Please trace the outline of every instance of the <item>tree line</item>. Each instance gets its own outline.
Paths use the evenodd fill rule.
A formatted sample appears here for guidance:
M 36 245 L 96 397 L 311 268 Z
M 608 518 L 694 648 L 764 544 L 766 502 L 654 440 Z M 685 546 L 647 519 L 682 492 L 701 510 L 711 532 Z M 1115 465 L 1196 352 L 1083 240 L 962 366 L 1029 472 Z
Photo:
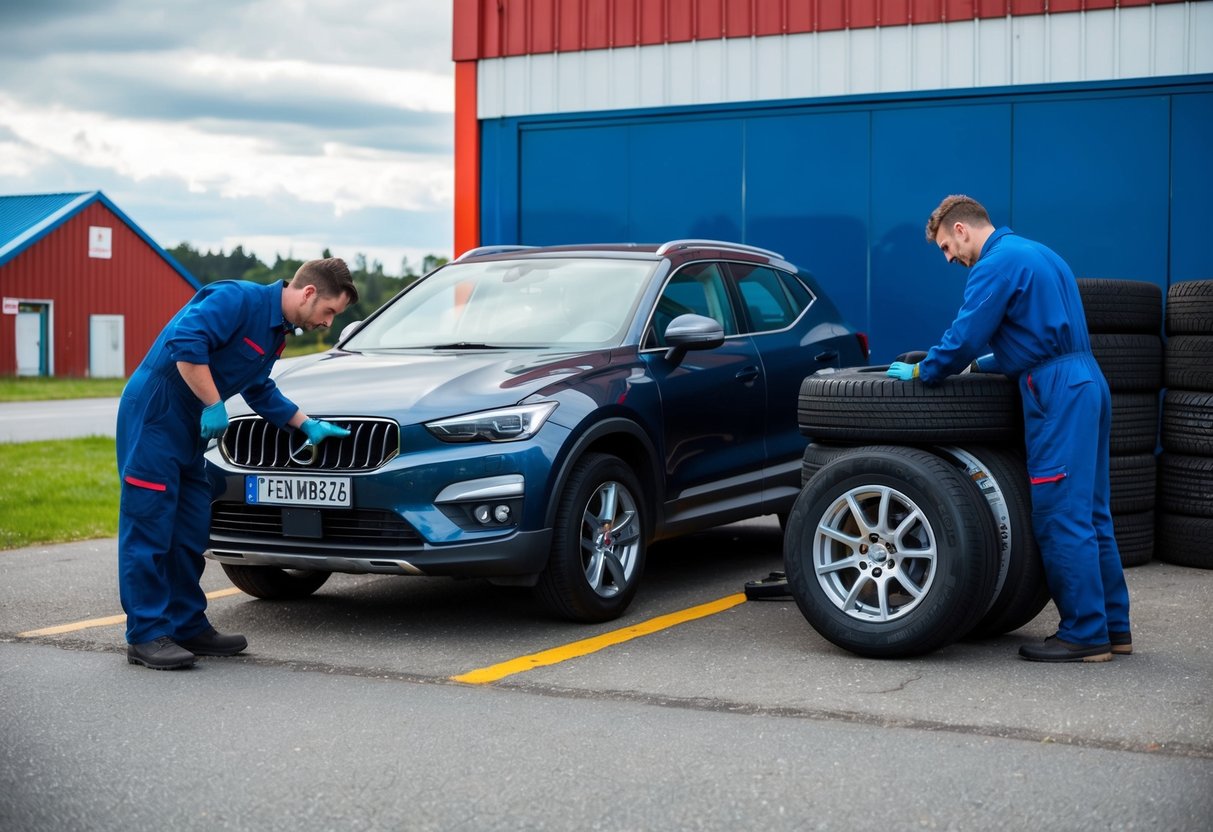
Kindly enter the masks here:
M 368 261 L 365 255 L 357 254 L 349 264 L 352 278 L 359 292 L 359 301 L 336 318 L 331 329 L 314 331 L 297 337 L 294 343 L 332 346 L 347 323 L 363 319 L 413 281 L 449 261 L 436 255 L 426 255 L 416 268 L 406 257 L 401 264 L 401 275 L 388 275 L 379 260 Z M 304 261 L 277 255 L 271 266 L 238 244 L 230 253 L 208 251 L 204 253 L 184 241 L 168 251 L 181 265 L 203 284 L 226 279 L 243 279 L 265 284 L 280 280 L 289 281 Z M 333 256 L 326 247 L 321 256 L 325 258 Z

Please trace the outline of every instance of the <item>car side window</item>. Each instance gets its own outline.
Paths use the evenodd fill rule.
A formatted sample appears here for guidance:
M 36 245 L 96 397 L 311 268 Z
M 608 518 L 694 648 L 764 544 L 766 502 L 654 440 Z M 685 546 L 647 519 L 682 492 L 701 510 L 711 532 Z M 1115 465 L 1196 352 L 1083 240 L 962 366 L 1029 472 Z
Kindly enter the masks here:
M 730 266 L 749 319 L 751 332 L 773 331 L 788 327 L 796 320 L 811 301 L 812 297 L 806 288 L 792 276 L 767 267 L 735 263 Z
M 682 268 L 669 279 L 657 303 L 650 330 L 645 340 L 645 347 L 665 347 L 665 331 L 674 318 L 684 314 L 696 314 L 711 318 L 720 323 L 726 336 L 737 334 L 736 317 L 730 302 L 723 274 L 718 263 L 695 263 Z

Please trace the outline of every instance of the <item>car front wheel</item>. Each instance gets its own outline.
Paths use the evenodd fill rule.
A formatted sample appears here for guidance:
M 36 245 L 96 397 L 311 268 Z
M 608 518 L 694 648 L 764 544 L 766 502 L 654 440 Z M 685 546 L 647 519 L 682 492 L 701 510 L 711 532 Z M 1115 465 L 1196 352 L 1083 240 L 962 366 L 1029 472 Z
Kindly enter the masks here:
M 645 523 L 643 493 L 632 470 L 617 457 L 604 454 L 588 454 L 577 462 L 559 499 L 556 515 L 552 548 L 547 568 L 541 576 L 535 591 L 541 603 L 556 614 L 574 621 L 597 622 L 611 620 L 622 614 L 634 596 L 642 574 L 645 554 Z
M 252 566 L 222 563 L 222 568 L 234 585 L 242 591 L 255 597 L 270 600 L 294 600 L 309 596 L 327 581 L 331 573 L 320 571 L 297 570 L 266 566 Z

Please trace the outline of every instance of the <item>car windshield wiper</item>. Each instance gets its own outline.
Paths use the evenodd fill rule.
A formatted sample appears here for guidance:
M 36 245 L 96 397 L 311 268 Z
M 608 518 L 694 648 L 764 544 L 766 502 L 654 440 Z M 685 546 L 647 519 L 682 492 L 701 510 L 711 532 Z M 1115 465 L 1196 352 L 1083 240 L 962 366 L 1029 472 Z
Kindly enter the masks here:
M 442 349 L 465 350 L 475 350 L 479 349 L 488 350 L 496 350 L 507 349 L 507 347 L 478 342 L 459 341 L 446 344 L 435 345 L 429 348 L 437 350 Z

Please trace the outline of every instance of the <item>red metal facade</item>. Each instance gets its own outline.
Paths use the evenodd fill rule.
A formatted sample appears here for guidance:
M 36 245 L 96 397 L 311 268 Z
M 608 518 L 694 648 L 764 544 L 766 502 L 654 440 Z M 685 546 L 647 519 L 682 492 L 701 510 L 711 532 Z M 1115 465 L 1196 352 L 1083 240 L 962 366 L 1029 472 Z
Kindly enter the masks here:
M 1178 2 L 1182 0 L 454 0 L 453 59 L 459 61 L 543 53 L 576 51 L 701 40 L 947 22 L 985 18 L 1067 12 Z
M 0 293 L 6 298 L 53 301 L 53 367 L 56 376 L 84 377 L 89 371 L 89 317 L 98 313 L 124 316 L 125 375 L 129 375 L 142 359 L 166 322 L 193 296 L 195 289 L 119 217 L 99 202 L 92 203 L 0 268 Z M 0 315 L 0 375 L 16 374 L 16 315 Z M 88 257 L 90 225 L 112 228 L 112 257 L 108 259 Z

